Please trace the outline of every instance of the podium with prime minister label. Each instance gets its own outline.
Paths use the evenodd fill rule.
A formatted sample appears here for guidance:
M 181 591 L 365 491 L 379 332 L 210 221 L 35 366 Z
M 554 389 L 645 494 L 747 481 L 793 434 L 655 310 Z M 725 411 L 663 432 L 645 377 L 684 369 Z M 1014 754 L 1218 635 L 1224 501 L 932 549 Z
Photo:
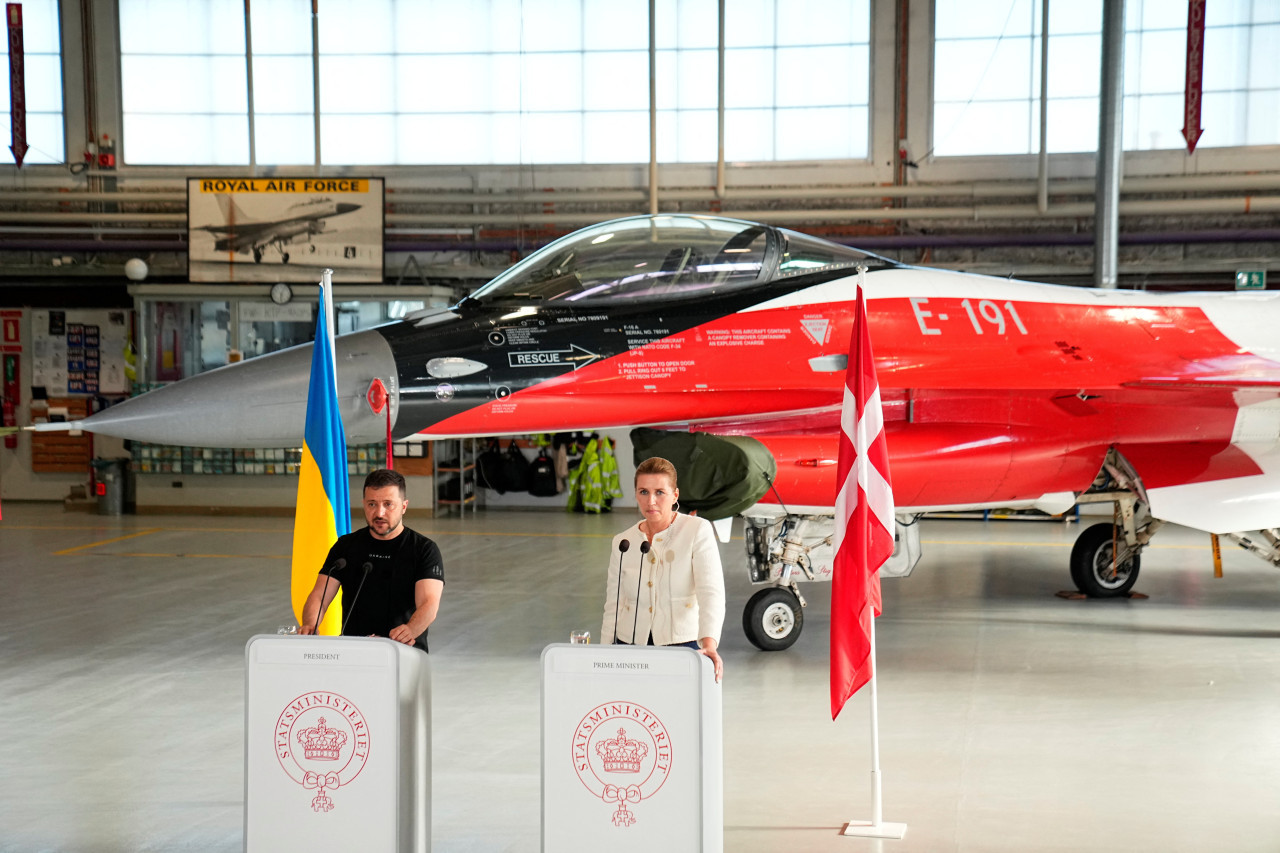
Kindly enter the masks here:
M 245 850 L 249 853 L 286 850 L 350 850 L 424 853 L 430 849 L 430 668 L 426 653 L 384 638 L 258 635 L 246 645 L 245 784 Z
M 690 648 L 554 644 L 542 653 L 542 850 L 557 853 L 628 851 L 671 853 L 723 850 L 723 780 L 721 695 L 710 660 Z

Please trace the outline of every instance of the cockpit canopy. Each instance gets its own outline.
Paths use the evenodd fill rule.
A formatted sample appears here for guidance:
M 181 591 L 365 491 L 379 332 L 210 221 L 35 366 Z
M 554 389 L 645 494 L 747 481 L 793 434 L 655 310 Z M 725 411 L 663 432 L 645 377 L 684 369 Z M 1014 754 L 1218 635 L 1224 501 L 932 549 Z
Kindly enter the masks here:
M 714 294 L 800 273 L 811 273 L 821 268 L 852 267 L 868 257 L 861 252 L 807 236 L 751 222 L 709 216 L 664 214 L 615 220 L 580 230 L 544 247 L 503 273 L 471 297 L 482 303 L 559 302 L 569 306 L 625 302 L 664 301 Z

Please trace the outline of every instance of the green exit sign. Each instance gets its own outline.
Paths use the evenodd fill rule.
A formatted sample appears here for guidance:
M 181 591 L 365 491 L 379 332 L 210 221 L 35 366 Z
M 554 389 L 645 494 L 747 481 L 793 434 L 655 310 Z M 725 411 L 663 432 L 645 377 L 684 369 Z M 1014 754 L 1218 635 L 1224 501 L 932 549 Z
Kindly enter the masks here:
M 1235 290 L 1258 289 L 1266 289 L 1266 272 L 1261 270 L 1255 271 L 1245 271 L 1237 271 L 1235 279 Z

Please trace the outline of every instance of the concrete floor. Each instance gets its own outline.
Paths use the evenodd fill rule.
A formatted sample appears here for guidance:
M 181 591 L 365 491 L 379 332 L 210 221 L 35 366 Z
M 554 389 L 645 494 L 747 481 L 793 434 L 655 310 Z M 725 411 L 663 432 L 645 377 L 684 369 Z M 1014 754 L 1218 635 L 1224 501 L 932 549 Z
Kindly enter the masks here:
M 912 578 L 885 582 L 885 615 L 878 625 L 885 818 L 909 824 L 904 842 L 838 838 L 841 823 L 870 816 L 866 691 L 857 694 L 836 724 L 827 712 L 828 589 L 811 585 L 804 635 L 787 653 L 757 653 L 741 634 L 740 611 L 749 593 L 739 539 L 723 548 L 730 605 L 724 637 L 725 834 L 727 851 L 1277 851 L 1280 842 L 1280 573 L 1241 551 L 1226 551 L 1226 578 L 1213 580 L 1206 536 L 1176 529 L 1162 532 L 1147 555 L 1138 588 L 1149 600 L 1072 602 L 1052 595 L 1068 585 L 1065 563 L 1078 526 L 1057 523 L 926 521 L 924 560 Z M 244 643 L 292 620 L 286 603 L 291 526 L 279 518 L 128 517 L 114 519 L 63 514 L 57 506 L 7 503 L 0 537 L 0 851 L 235 851 L 241 848 Z M 431 640 L 434 674 L 434 849 L 438 851 L 537 851 L 539 844 L 539 652 L 579 627 L 598 635 L 609 536 L 631 518 L 491 511 L 470 519 L 414 519 L 444 550 L 448 584 Z

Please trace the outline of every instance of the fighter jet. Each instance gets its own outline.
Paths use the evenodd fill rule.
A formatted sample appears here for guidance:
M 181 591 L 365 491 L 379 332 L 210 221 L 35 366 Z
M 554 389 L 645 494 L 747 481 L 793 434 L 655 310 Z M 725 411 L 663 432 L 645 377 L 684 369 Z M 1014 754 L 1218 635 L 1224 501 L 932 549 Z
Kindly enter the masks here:
M 799 580 L 828 580 L 839 415 L 857 286 L 863 286 L 882 397 L 898 518 L 898 551 L 885 572 L 906 574 L 919 556 L 918 514 L 943 509 L 1034 508 L 1057 513 L 1086 502 L 1112 503 L 1117 521 L 1085 527 L 1071 553 L 1071 578 L 1089 596 L 1124 595 L 1138 577 L 1141 552 L 1168 521 L 1227 536 L 1280 566 L 1280 341 L 1274 333 L 1280 293 L 1154 293 L 1046 285 L 909 266 L 790 230 L 712 216 L 668 214 L 610 221 L 575 232 L 535 252 L 453 307 L 427 310 L 387 325 L 343 336 L 337 342 L 339 398 L 349 441 L 377 442 L 386 424 L 365 400 L 374 379 L 389 389 L 395 437 L 457 437 L 636 427 L 754 438 L 773 469 L 745 508 L 749 573 L 762 586 L 743 611 L 747 634 L 760 649 L 783 649 L 795 641 L 804 620 Z M 124 402 L 70 426 L 148 442 L 221 447 L 299 446 L 311 350 L 306 345 L 208 372 Z
M 288 263 L 291 257 L 286 247 L 298 238 L 310 239 L 325 230 L 327 218 L 359 210 L 361 205 L 350 203 L 336 203 L 330 198 L 315 198 L 290 206 L 283 218 L 268 221 L 252 219 L 243 213 L 228 194 L 218 194 L 217 200 L 226 224 L 201 226 L 194 229 L 206 231 L 217 237 L 213 250 L 218 252 L 251 253 L 255 263 L 260 263 L 267 249 L 273 249 L 279 254 L 282 263 Z

